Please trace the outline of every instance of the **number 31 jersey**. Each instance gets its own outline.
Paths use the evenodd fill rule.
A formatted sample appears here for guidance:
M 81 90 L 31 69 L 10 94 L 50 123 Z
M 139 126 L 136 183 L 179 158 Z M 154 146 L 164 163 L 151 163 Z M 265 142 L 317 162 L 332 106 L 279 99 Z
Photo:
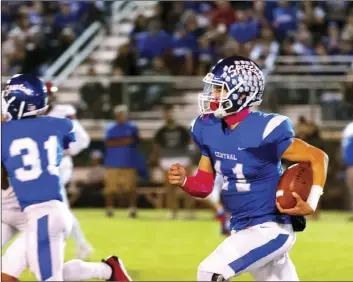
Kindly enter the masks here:
M 62 197 L 60 193 L 61 186 L 59 176 L 59 166 L 63 155 L 63 151 L 68 148 L 70 142 L 76 141 L 72 121 L 68 119 L 57 118 L 44 116 L 40 117 L 17 120 L 12 120 L 2 124 L 2 161 L 7 171 L 9 178 L 21 206 L 22 210 L 31 205 L 52 200 L 57 200 L 62 201 Z
M 217 173 L 223 175 L 222 195 L 225 206 L 232 214 L 231 223 L 231 228 L 237 230 L 270 221 L 275 221 L 281 223 L 290 223 L 290 216 L 279 214 L 275 204 L 277 185 L 282 174 L 281 156 L 291 143 L 294 136 L 293 126 L 288 117 L 274 114 L 266 114 L 262 112 L 251 112 L 234 130 L 230 130 L 221 119 L 217 119 L 213 115 L 201 116 L 196 119 L 192 125 L 192 133 L 194 141 L 199 147 L 203 155 L 210 158 Z

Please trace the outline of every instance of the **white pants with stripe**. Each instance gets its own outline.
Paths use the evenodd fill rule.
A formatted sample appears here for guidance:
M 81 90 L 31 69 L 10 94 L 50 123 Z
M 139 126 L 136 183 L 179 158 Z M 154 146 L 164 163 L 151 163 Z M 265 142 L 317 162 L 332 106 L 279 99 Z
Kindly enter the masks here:
M 66 205 L 59 201 L 54 200 L 48 202 L 32 205 L 26 208 L 24 212 L 27 218 L 27 226 L 23 236 L 26 236 L 27 248 L 27 259 L 29 268 L 34 274 L 39 281 L 63 281 L 63 274 L 64 256 L 65 242 L 71 231 L 72 225 L 72 217 Z
M 198 281 L 211 281 L 213 274 L 221 274 L 226 280 L 245 272 L 250 272 L 256 281 L 299 281 L 295 268 L 288 255 L 288 253 L 295 241 L 295 235 L 291 225 L 283 225 L 273 222 L 269 222 L 245 229 L 237 232 L 233 232 L 231 236 L 224 240 L 199 266 L 197 276 Z

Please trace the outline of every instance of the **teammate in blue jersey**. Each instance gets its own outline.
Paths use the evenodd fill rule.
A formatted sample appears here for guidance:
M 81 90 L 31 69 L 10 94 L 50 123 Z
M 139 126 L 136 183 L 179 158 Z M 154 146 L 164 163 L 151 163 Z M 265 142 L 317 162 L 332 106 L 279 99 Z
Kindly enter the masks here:
M 65 240 L 71 229 L 72 225 L 68 209 L 62 202 L 62 197 L 60 191 L 59 166 L 64 150 L 68 148 L 70 142 L 75 141 L 72 121 L 65 119 L 58 119 L 39 115 L 44 114 L 47 109 L 47 89 L 41 80 L 31 75 L 14 75 L 7 84 L 3 94 L 8 106 L 7 110 L 12 119 L 2 125 L 2 160 L 19 203 L 27 218 L 26 234 L 28 245 L 27 254 L 29 267 L 39 281 L 49 279 L 62 280 L 62 272 Z
M 295 242 L 295 231 L 303 230 L 303 215 L 312 214 L 316 208 L 326 180 L 328 157 L 324 152 L 294 137 L 293 126 L 288 117 L 276 114 L 268 114 L 258 111 L 251 111 L 252 106 L 261 104 L 265 83 L 265 78 L 260 68 L 253 62 L 246 58 L 234 56 L 220 60 L 203 80 L 205 84 L 204 91 L 199 96 L 199 103 L 202 115 L 196 119 L 192 127 L 192 135 L 202 154 L 196 176 L 186 176 L 185 168 L 178 164 L 172 165 L 169 171 L 169 183 L 178 185 L 186 192 L 196 197 L 204 198 L 211 193 L 216 173 L 223 175 L 222 195 L 226 209 L 231 213 L 231 235 L 209 256 L 199 266 L 196 277 L 200 281 L 220 281 L 227 280 L 244 272 L 250 272 L 255 279 L 263 281 L 276 280 L 299 280 L 295 268 L 287 254 Z M 303 201 L 300 196 L 294 193 L 298 205 L 291 209 L 283 209 L 276 201 L 276 188 L 282 172 L 281 158 L 296 162 L 310 162 L 313 170 L 313 185 L 307 202 Z
M 74 260 L 64 264 L 64 253 L 65 241 L 70 233 L 72 226 L 72 217 L 67 207 L 62 201 L 59 167 L 64 150 L 69 148 L 69 143 L 75 141 L 74 128 L 72 121 L 68 119 L 43 116 L 47 109 L 47 89 L 41 80 L 35 76 L 22 74 L 13 76 L 8 82 L 2 94 L 6 104 L 6 118 L 2 119 L 2 157 L 2 178 L 7 175 L 15 193 L 25 217 L 25 226 L 24 230 L 5 252 L 3 259 L 2 280 L 12 280 L 18 276 L 8 270 L 14 270 L 13 264 L 23 271 L 22 265 L 29 267 L 39 281 L 52 280 L 57 281 L 70 280 L 85 280 L 93 278 L 104 279 L 111 281 L 131 281 L 131 280 L 118 257 L 111 257 L 101 263 L 88 263 L 78 260 Z M 16 254 L 19 259 L 11 261 L 12 254 Z M 24 256 L 20 252 L 25 252 Z

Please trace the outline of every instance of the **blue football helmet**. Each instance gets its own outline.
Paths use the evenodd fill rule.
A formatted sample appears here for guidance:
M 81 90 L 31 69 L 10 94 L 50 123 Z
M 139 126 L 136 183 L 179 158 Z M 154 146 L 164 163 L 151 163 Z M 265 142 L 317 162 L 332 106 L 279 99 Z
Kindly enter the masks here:
M 19 119 L 30 116 L 35 116 L 43 113 L 47 110 L 48 106 L 48 100 L 47 89 L 45 85 L 41 79 L 34 75 L 28 74 L 17 74 L 12 77 L 7 83 L 5 88 L 2 94 L 7 104 L 7 113 L 11 119 Z
M 265 77 L 262 71 L 258 65 L 249 59 L 238 56 L 233 56 L 221 60 L 212 68 L 211 72 L 204 77 L 203 82 L 205 83 L 203 92 L 199 96 L 199 106 L 202 114 L 213 114 L 217 117 L 221 118 L 238 112 L 249 107 L 261 104 L 265 85 Z

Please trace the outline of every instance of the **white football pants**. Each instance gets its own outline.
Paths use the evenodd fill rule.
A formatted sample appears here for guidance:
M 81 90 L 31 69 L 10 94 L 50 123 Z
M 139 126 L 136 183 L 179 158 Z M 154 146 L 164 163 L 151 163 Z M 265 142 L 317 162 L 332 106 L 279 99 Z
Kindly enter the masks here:
M 65 242 L 71 231 L 72 225 L 72 217 L 66 205 L 59 201 L 54 200 L 48 202 L 32 205 L 26 208 L 24 212 L 27 218 L 27 226 L 23 236 L 26 236 L 27 249 L 27 260 L 29 268 L 34 274 L 39 281 L 63 281 L 63 274 L 64 256 Z
M 199 266 L 197 274 L 198 281 L 211 281 L 213 274 L 221 274 L 226 280 L 245 272 L 250 272 L 256 281 L 299 281 L 294 265 L 287 254 L 295 242 L 295 235 L 291 225 L 283 225 L 273 222 L 269 222 L 245 229 L 237 232 L 233 232 L 231 236 L 224 240 Z

